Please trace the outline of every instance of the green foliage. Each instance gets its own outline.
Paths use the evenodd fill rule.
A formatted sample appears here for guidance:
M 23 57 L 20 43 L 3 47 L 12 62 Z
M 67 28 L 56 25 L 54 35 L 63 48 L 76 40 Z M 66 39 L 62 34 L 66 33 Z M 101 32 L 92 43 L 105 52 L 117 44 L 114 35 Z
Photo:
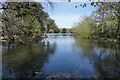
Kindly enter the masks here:
M 106 24 L 111 24 L 111 23 L 107 21 Z
M 41 31 L 40 27 L 40 23 L 39 23 L 38 19 L 30 15 L 27 15 L 24 22 L 24 29 L 23 29 L 26 34 L 24 34 L 27 39 L 28 37 L 28 41 L 29 39 L 33 39 L 37 36 L 40 36 Z
M 47 33 L 49 33 L 51 28 L 53 27 L 55 23 L 54 20 L 49 18 L 50 19 L 47 19 L 46 23 Z
M 63 28 L 62 31 L 62 33 L 66 33 L 67 32 L 66 28 Z
M 55 28 L 54 31 L 54 33 L 59 33 L 60 32 L 59 28 Z
M 85 32 L 87 36 L 88 34 L 89 33 L 85 31 L 84 30 L 85 29 L 87 28 L 85 27 L 82 27 L 83 23 L 84 25 L 84 26 L 88 24 L 86 23 L 90 24 L 88 25 L 90 29 L 90 30 L 88 28 L 88 30 L 91 37 L 95 37 L 96 35 L 96 37 L 105 38 L 119 38 L 120 34 L 120 2 L 106 2 L 108 3 L 101 2 L 97 1 L 99 2 L 91 2 L 90 5 L 96 7 L 97 5 L 97 10 L 92 13 L 89 17 L 90 20 L 87 22 L 83 22 L 85 21 L 80 22 L 79 25 L 75 26 L 75 28 L 73 28 L 74 34 L 78 34 L 76 35 L 79 36 L 85 37 L 84 32 Z M 79 6 L 86 7 L 86 3 L 83 4 L 85 5 L 79 4 L 81 5 Z M 83 32 L 81 31 L 83 30 Z
M 85 17 L 82 23 L 79 23 L 76 25 L 75 26 L 72 30 L 74 35 L 76 36 L 85 37 L 90 37 L 91 30 L 90 27 L 89 23 L 87 19 L 89 17 Z
M 46 21 L 46 22 L 47 33 L 59 33 L 60 31 L 54 20 L 50 18 L 49 17 Z
M 5 37 L 6 35 L 8 40 L 12 40 L 16 42 L 29 43 L 40 38 L 41 34 L 45 32 L 45 25 L 46 25 L 45 23 L 49 16 L 46 12 L 43 11 L 43 9 L 44 9 L 40 3 L 34 2 L 29 2 L 23 3 L 25 2 L 18 2 L 20 3 L 16 2 L 5 2 L 7 3 L 2 3 L 2 4 L 5 8 L 9 8 L 8 9 L 4 9 L 2 12 L 2 20 L 4 25 L 2 27 L 3 30 L 2 33 Z
M 94 2 L 92 2 L 91 5 L 94 6 Z
M 114 40 L 115 44 L 117 41 L 118 40 Z

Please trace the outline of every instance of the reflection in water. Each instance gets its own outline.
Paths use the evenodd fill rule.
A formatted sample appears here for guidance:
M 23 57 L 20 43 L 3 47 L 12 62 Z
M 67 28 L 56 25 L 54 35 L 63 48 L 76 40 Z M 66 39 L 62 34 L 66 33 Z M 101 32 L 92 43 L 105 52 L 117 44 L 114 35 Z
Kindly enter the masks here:
M 116 44 L 105 41 L 85 39 L 79 38 L 81 39 L 75 38 L 72 36 L 63 36 L 61 35 L 51 36 L 51 34 L 47 40 L 51 43 L 50 44 L 45 46 L 38 44 L 36 44 L 29 46 L 20 45 L 11 47 L 12 46 L 7 47 L 3 45 L 3 78 L 44 78 L 48 76 L 49 75 L 51 76 L 54 72 L 55 76 L 62 78 L 59 76 L 61 75 L 63 79 L 64 78 L 91 78 L 95 77 L 100 78 L 118 78 L 120 75 L 120 57 L 119 52 L 120 46 L 116 45 Z
M 117 51 L 120 49 L 120 48 L 119 48 L 117 49 L 116 45 L 112 43 L 103 41 L 99 41 L 84 39 L 76 39 L 75 41 L 75 45 L 73 46 L 74 50 L 79 52 L 81 52 L 77 50 L 81 50 L 82 52 L 82 56 L 81 54 L 79 55 L 85 58 L 88 58 L 90 62 L 91 63 L 93 64 L 93 68 L 94 72 L 98 78 L 119 78 L 120 74 L 120 56 Z
M 45 46 L 40 46 L 40 44 L 33 45 L 29 46 L 28 45 L 26 46 L 22 46 L 22 45 L 15 47 L 7 48 L 3 47 L 3 78 L 30 78 L 36 76 L 34 75 L 38 73 L 36 72 L 40 72 L 42 67 L 44 64 L 44 62 L 47 62 L 49 55 L 54 53 L 56 46 L 55 42 L 54 44 L 49 45 Z M 42 72 L 41 73 L 42 75 Z

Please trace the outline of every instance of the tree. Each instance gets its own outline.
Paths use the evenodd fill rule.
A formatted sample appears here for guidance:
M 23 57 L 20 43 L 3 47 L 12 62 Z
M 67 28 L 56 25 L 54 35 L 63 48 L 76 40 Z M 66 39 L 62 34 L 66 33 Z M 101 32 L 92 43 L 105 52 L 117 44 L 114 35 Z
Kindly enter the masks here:
M 91 32 L 90 35 L 93 36 L 97 36 L 101 38 L 119 38 L 120 32 L 119 28 L 120 30 L 120 2 L 109 2 L 105 3 L 101 2 L 92 2 L 89 4 L 95 7 L 97 6 L 97 10 L 92 13 L 89 17 L 90 20 L 88 21 L 90 25 L 89 26 L 91 30 L 89 31 Z M 80 5 L 83 7 L 85 7 L 88 5 L 85 3 Z M 79 35 L 80 32 L 76 30 Z M 76 8 L 79 6 L 74 7 Z M 84 28 L 86 28 L 85 26 Z M 75 31 L 74 32 L 75 34 Z
M 14 41 L 15 40 L 25 43 L 24 42 L 28 41 L 26 42 L 31 42 L 35 40 L 38 36 L 40 37 L 42 33 L 43 33 L 46 31 L 44 30 L 45 26 L 45 22 L 48 17 L 48 14 L 42 10 L 44 9 L 40 3 L 34 2 L 25 2 L 27 3 L 21 2 L 4 2 L 6 3 L 2 3 L 3 10 L 1 14 L 2 14 L 2 24 L 3 22 L 2 29 L 3 30 L 2 33 L 3 35 L 8 37 L 7 39 Z M 17 40 L 16 38 L 17 36 Z
M 59 33 L 60 32 L 59 28 L 55 27 L 57 28 L 54 28 L 54 33 Z
M 119 38 L 120 34 L 120 2 L 108 2 L 106 3 L 100 2 L 100 0 L 97 2 L 91 2 L 90 4 L 95 7 L 98 6 L 99 8 L 99 12 L 102 12 L 102 14 L 100 15 L 102 18 L 101 24 L 102 22 L 101 26 L 101 30 L 103 34 L 104 33 L 105 21 L 104 20 L 106 12 L 113 12 L 111 13 L 113 14 L 109 15 L 109 20 L 111 21 L 107 22 L 109 21 L 105 22 L 107 23 L 111 24 L 110 23 L 113 24 L 113 22 L 116 18 L 117 20 L 117 24 L 116 35 L 115 33 L 116 36 L 114 37 Z M 84 4 L 81 4 L 82 7 L 86 7 L 87 6 L 85 2 Z M 74 7 L 76 8 L 79 6 Z M 111 19 L 113 20 L 110 20 Z
M 62 33 L 66 33 L 67 32 L 66 28 L 63 28 L 62 31 Z
M 91 31 L 91 26 L 88 24 L 90 24 L 89 20 L 90 22 L 90 18 L 86 16 L 85 15 L 83 21 L 78 23 L 75 25 L 74 24 L 74 29 L 73 27 L 72 31 L 75 36 L 86 37 L 91 37 L 92 29 Z
M 48 18 L 46 22 L 47 33 L 51 32 L 50 31 L 50 30 L 55 23 L 56 22 L 52 19 L 50 18 Z
M 49 32 L 55 33 L 59 33 L 60 32 L 58 28 L 58 27 L 53 19 L 49 18 L 46 20 L 46 23 L 47 33 L 51 33 Z

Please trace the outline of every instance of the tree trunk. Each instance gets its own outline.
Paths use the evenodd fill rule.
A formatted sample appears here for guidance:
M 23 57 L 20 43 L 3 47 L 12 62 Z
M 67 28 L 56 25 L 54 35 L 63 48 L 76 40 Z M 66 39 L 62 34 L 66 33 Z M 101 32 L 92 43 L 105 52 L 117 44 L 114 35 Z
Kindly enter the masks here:
M 120 9 L 117 11 L 118 15 L 118 24 L 117 35 L 118 40 L 120 37 L 119 37 L 120 25 Z M 118 2 L 118 7 L 120 7 L 120 2 Z
M 120 25 L 120 16 L 118 16 L 118 25 L 117 36 L 118 40 L 120 37 L 119 37 Z

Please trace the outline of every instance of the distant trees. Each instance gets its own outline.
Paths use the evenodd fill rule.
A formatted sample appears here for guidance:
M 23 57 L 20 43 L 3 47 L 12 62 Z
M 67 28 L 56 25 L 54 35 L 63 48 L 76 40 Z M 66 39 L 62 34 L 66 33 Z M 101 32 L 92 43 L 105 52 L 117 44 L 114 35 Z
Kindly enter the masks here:
M 60 33 L 60 29 L 57 27 L 54 28 L 54 33 Z
M 66 33 L 67 32 L 66 28 L 63 28 L 62 31 L 62 33 Z

